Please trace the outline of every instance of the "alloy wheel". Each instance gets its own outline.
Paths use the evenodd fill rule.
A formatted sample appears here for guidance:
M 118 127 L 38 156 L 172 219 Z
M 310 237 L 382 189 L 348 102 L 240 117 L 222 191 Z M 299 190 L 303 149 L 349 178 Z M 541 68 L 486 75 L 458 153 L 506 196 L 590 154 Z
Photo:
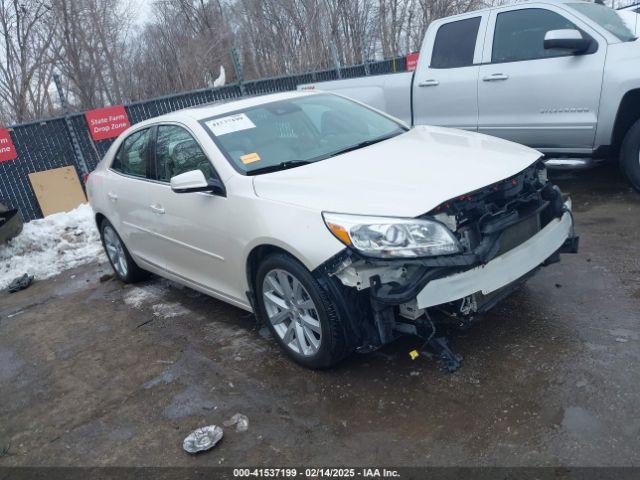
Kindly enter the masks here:
M 128 270 L 127 261 L 123 244 L 113 228 L 107 224 L 103 231 L 104 243 L 107 254 L 114 268 L 119 276 L 123 278 L 127 276 Z
M 263 281 L 262 293 L 267 316 L 275 331 L 289 349 L 301 355 L 311 356 L 317 353 L 320 347 L 322 339 L 322 331 L 318 312 L 314 302 L 300 281 L 293 275 L 287 271 L 280 269 L 275 269 L 268 272 Z

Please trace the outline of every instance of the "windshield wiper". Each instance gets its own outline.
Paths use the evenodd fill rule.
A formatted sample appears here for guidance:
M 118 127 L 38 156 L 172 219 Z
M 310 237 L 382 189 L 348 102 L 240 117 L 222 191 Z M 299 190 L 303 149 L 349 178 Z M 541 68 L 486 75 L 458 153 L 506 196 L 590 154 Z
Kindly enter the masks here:
M 275 165 L 267 166 L 251 170 L 246 173 L 248 176 L 265 173 L 273 172 L 297 167 L 309 164 L 313 162 L 302 160 L 292 160 L 290 161 L 286 161 Z
M 373 139 L 367 140 L 343 149 L 337 151 L 332 153 L 329 157 L 333 157 L 352 151 L 372 145 L 381 142 L 399 135 L 405 131 L 401 129 L 401 131 Z

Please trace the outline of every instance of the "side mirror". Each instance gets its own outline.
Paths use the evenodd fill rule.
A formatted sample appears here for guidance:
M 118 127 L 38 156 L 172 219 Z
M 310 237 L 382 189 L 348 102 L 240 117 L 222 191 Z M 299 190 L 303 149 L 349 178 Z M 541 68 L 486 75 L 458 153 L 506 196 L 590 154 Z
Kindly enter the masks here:
M 573 52 L 575 54 L 580 54 L 586 52 L 589 48 L 591 44 L 591 39 L 587 38 L 584 38 L 581 32 L 575 29 L 562 29 L 560 30 L 551 30 L 546 33 L 544 39 L 544 48 L 549 50 L 554 49 L 568 50 Z
M 217 179 L 213 179 L 207 180 L 201 170 L 193 170 L 175 176 L 170 179 L 171 188 L 174 192 L 179 193 L 210 192 L 220 196 L 226 196 L 226 191 L 221 181 Z

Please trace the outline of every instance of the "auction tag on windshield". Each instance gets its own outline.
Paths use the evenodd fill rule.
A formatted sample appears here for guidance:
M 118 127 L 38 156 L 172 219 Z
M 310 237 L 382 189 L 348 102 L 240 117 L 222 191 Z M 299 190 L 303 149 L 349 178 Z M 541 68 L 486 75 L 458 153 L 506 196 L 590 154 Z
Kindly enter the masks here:
M 261 159 L 258 153 L 254 152 L 241 156 L 240 155 L 240 159 L 243 163 L 244 164 L 248 164 L 259 161 Z
M 256 126 L 244 113 L 240 113 L 211 120 L 204 122 L 214 135 L 219 136 L 244 130 L 255 128 Z

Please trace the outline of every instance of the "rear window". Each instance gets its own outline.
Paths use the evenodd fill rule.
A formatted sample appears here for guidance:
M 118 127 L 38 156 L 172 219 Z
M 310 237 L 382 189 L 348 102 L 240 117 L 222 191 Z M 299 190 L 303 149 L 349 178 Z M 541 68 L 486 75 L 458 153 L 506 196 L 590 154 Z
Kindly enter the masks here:
M 475 17 L 473 18 L 444 24 L 439 28 L 435 39 L 431 64 L 431 68 L 456 68 L 474 65 L 473 61 L 478 33 L 481 17 Z
M 150 128 L 133 133 L 125 139 L 117 153 L 112 163 L 111 168 L 124 174 L 144 178 L 148 178 L 148 151 L 150 135 Z

